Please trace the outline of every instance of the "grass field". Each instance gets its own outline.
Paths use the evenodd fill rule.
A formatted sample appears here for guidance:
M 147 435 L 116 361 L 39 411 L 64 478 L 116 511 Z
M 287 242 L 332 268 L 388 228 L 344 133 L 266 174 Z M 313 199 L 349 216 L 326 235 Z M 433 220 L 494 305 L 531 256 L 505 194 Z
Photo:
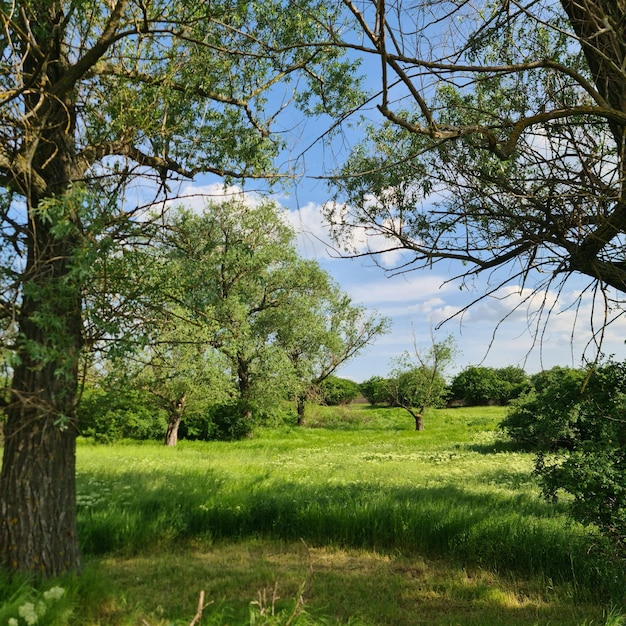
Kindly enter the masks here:
M 469 625 L 618 625 L 626 622 L 620 617 L 626 589 L 623 568 L 611 558 L 596 533 L 569 520 L 566 505 L 541 501 L 532 474 L 532 455 L 511 451 L 494 430 L 504 411 L 497 407 L 439 410 L 426 414 L 426 431 L 414 432 L 412 419 L 400 410 L 354 406 L 336 409 L 313 408 L 307 428 L 261 429 L 252 438 L 236 443 L 181 442 L 175 450 L 153 443 L 128 443 L 105 446 L 80 441 L 78 456 L 79 528 L 86 569 L 80 578 L 55 581 L 38 590 L 0 582 L 7 598 L 0 613 L 3 625 L 27 601 L 37 605 L 50 585 L 67 589 L 61 600 L 49 601 L 48 611 L 37 623 L 92 625 L 142 625 L 191 624 L 202 590 L 207 603 L 201 623 L 227 625 L 350 624 L 354 626 Z

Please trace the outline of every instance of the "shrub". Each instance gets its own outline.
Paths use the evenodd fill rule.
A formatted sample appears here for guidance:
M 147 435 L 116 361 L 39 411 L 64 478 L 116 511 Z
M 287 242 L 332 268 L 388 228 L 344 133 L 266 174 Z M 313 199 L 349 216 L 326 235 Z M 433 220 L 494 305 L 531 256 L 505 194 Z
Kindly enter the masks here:
M 500 382 L 494 369 L 486 367 L 470 366 L 455 376 L 451 383 L 451 393 L 455 399 L 463 400 L 469 405 L 484 405 L 489 403 L 498 401 L 500 393 L 499 388 Z
M 503 405 L 518 397 L 530 388 L 530 380 L 522 368 L 512 366 L 496 369 L 490 367 L 470 366 L 455 376 L 451 384 L 451 392 L 454 399 L 463 400 L 466 404 L 475 406 L 495 403 Z
M 511 403 L 507 416 L 501 423 L 501 427 L 514 442 L 529 449 L 548 451 L 566 447 L 570 448 L 581 438 L 580 407 L 582 399 L 581 391 L 587 374 L 584 370 L 556 367 L 551 370 L 532 376 L 532 389 Z
M 360 395 L 359 385 L 354 381 L 333 376 L 329 376 L 318 385 L 325 405 L 335 406 L 349 403 Z
M 523 368 L 514 366 L 508 366 L 503 368 L 499 368 L 495 370 L 496 375 L 499 381 L 498 398 L 499 403 L 504 405 L 519 397 L 531 388 L 531 382 L 529 377 Z
M 360 384 L 359 387 L 361 394 L 367 399 L 368 403 L 373 405 L 382 404 L 390 404 L 389 380 L 379 376 L 374 376 Z
M 604 534 L 614 539 L 615 552 L 626 553 L 626 364 L 610 362 L 604 365 L 583 370 L 556 368 L 533 377 L 534 389 L 514 404 L 502 426 L 514 440 L 534 447 L 538 452 L 535 469 L 545 496 L 554 500 L 562 490 L 572 496 L 572 512 L 580 522 L 596 524 Z
M 113 442 L 124 438 L 139 439 L 159 439 L 163 437 L 167 426 L 167 419 L 165 412 L 155 407 L 150 398 L 148 393 L 135 389 L 117 389 L 113 391 L 106 391 L 98 387 L 86 387 L 77 410 L 77 420 L 82 435 L 90 437 L 102 442 Z

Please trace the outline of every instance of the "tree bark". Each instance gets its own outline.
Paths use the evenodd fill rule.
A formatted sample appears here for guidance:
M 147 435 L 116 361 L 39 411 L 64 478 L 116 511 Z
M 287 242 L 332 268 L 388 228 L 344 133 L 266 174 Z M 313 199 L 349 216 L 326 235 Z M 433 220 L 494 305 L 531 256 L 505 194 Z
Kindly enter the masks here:
M 2 565 L 10 570 L 31 573 L 38 577 L 48 577 L 79 569 L 81 564 L 77 537 L 75 483 L 75 430 L 71 427 L 61 431 L 55 423 L 53 417 L 39 415 L 37 410 L 16 408 L 7 411 L 8 417 L 5 427 L 5 445 L 0 483 L 0 545 Z
M 71 283 L 65 248 L 71 246 L 70 242 L 45 236 L 45 224 L 37 223 L 37 242 L 31 249 L 44 252 L 32 255 L 26 271 L 34 276 L 23 297 L 19 328 L 22 339 L 18 347 L 18 363 L 14 371 L 10 400 L 6 410 L 5 443 L 0 481 L 0 563 L 9 569 L 49 577 L 80 568 L 76 518 L 75 477 L 76 432 L 74 426 L 74 410 L 77 392 L 78 367 L 82 336 L 80 287 Z M 57 286 L 60 294 L 52 306 L 44 296 Z

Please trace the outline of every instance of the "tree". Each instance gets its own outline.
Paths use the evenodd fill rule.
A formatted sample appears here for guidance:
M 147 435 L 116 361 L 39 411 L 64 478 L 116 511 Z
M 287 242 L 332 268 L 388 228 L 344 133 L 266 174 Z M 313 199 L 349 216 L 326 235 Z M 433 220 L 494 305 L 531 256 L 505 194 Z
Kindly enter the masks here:
M 232 383 L 226 373 L 221 355 L 210 346 L 206 329 L 185 322 L 181 313 L 176 319 L 169 318 L 169 325 L 162 328 L 159 333 L 159 339 L 143 349 L 121 359 L 116 359 L 108 364 L 113 368 L 106 379 L 106 387 L 110 393 L 132 390 L 143 393 L 155 411 L 161 411 L 167 418 L 164 442 L 166 446 L 177 446 L 179 427 L 187 413 L 206 413 L 215 403 L 228 401 L 234 394 Z
M 310 48 L 304 44 L 319 40 L 320 27 L 334 21 L 333 9 L 315 0 L 296 3 L 276 1 L 207 3 L 184 0 L 168 1 L 19 0 L 2 4 L 2 62 L 0 66 L 0 206 L 2 251 L 0 255 L 2 356 L 11 368 L 11 385 L 5 405 L 5 443 L 0 484 L 0 563 L 6 568 L 49 576 L 81 567 L 76 530 L 74 421 L 81 353 L 91 345 L 84 333 L 82 304 L 91 266 L 104 250 L 127 242 L 129 229 L 145 224 L 145 208 L 171 196 L 172 183 L 206 173 L 235 178 L 273 176 L 272 160 L 281 147 L 280 136 L 272 135 L 272 124 L 293 93 L 299 106 L 312 112 L 335 112 L 350 99 L 351 66 L 339 60 L 337 50 L 321 45 Z M 116 302 L 108 302 L 108 314 L 117 317 Z M 279 83 L 292 80 L 284 94 L 277 91 Z
M 236 392 L 232 397 L 250 423 L 256 413 L 272 410 L 278 399 L 296 396 L 299 415 L 303 419 L 302 400 L 309 389 L 320 384 L 386 328 L 387 321 L 352 304 L 349 298 L 316 262 L 299 258 L 295 245 L 295 235 L 280 209 L 273 202 L 262 202 L 257 206 L 247 206 L 236 200 L 221 204 L 211 203 L 201 216 L 184 211 L 173 217 L 162 235 L 163 272 L 174 277 L 179 298 L 187 312 L 179 315 L 206 329 L 206 341 L 226 361 Z
M 416 431 L 424 430 L 423 414 L 426 407 L 433 407 L 442 406 L 447 395 L 447 385 L 443 374 L 454 358 L 456 350 L 452 337 L 448 337 L 443 342 L 435 342 L 433 338 L 431 347 L 425 352 L 419 350 L 415 344 L 413 355 L 406 353 L 396 361 L 396 366 L 389 378 L 389 393 L 393 404 L 406 410 L 414 418 Z
M 309 275 L 303 278 L 310 290 L 305 298 L 293 299 L 289 317 L 277 323 L 278 332 L 277 339 L 283 347 L 291 362 L 299 384 L 296 396 L 296 406 L 298 417 L 298 425 L 304 425 L 306 420 L 306 401 L 317 396 L 317 389 L 343 365 L 369 345 L 380 335 L 388 332 L 389 320 L 354 303 L 325 272 L 321 272 L 319 265 L 308 262 Z
M 520 306 L 535 305 L 537 327 L 550 316 L 551 306 L 543 295 L 551 286 L 560 294 L 566 281 L 575 273 L 588 278 L 588 287 L 581 290 L 579 304 L 587 293 L 601 298 L 595 309 L 605 312 L 604 324 L 594 328 L 594 339 L 600 345 L 604 326 L 623 311 L 619 301 L 626 289 L 626 268 L 623 243 L 626 227 L 626 200 L 623 182 L 626 172 L 626 5 L 614 0 L 551 0 L 531 3 L 518 0 L 484 0 L 478 3 L 438 0 L 359 3 L 343 0 L 356 25 L 358 44 L 349 39 L 343 43 L 378 61 L 382 86 L 377 103 L 385 123 L 370 126 L 367 140 L 357 146 L 333 180 L 337 187 L 337 202 L 327 208 L 338 237 L 357 228 L 386 237 L 390 248 L 411 252 L 402 270 L 428 267 L 441 260 L 460 262 L 458 273 L 462 286 L 482 271 L 490 276 L 489 294 L 508 284 L 526 287 Z

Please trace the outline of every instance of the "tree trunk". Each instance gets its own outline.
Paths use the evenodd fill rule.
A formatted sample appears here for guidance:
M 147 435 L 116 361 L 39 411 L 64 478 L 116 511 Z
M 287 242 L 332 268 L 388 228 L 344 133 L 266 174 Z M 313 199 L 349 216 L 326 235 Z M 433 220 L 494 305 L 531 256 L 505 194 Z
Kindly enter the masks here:
M 73 182 L 83 179 L 85 164 L 79 164 L 75 140 L 76 117 L 73 81 L 52 95 L 48 86 L 59 84 L 68 63 L 58 27 L 62 11 L 57 3 L 40 0 L 23 12 L 24 30 L 38 41 L 37 53 L 25 54 L 23 72 L 31 82 L 24 96 L 24 120 L 28 120 L 21 149 L 29 158 L 15 161 L 12 186 L 23 195 L 28 216 L 25 234 L 26 260 L 21 276 L 22 290 L 16 342 L 16 360 L 9 400 L 6 408 L 5 443 L 0 481 L 0 565 L 12 570 L 48 577 L 81 568 L 77 533 L 75 488 L 76 434 L 74 419 L 78 385 L 78 369 L 82 345 L 82 284 L 85 268 L 74 269 L 75 253 L 83 244 L 79 214 L 82 203 L 75 198 L 68 198 Z
M 42 416 L 37 409 L 16 408 L 7 410 L 8 417 L 5 427 L 5 444 L 0 482 L 0 548 L 3 566 L 10 570 L 31 573 L 45 578 L 80 569 L 80 560 L 76 520 L 75 475 L 75 448 L 76 434 L 74 428 L 59 429 L 52 415 Z
M 77 391 L 78 367 L 82 336 L 80 287 L 71 282 L 67 251 L 72 249 L 72 241 L 61 240 L 48 232 L 45 223 L 39 220 L 33 230 L 37 236 L 31 248 L 29 259 L 25 274 L 30 278 L 25 287 L 19 321 L 20 339 L 17 350 L 18 364 L 14 370 L 10 400 L 6 408 L 5 443 L 0 481 L 0 563 L 11 570 L 35 574 L 39 577 L 49 577 L 80 568 L 76 518 L 75 472 L 76 432 L 74 425 L 74 413 Z
M 305 406 L 306 394 L 298 394 L 296 399 L 297 409 L 297 426 L 304 426 L 306 421 L 306 404 Z
M 420 413 L 416 413 L 414 414 L 415 424 L 416 425 L 415 430 L 418 431 L 423 431 L 425 427 L 424 426 L 423 415 L 420 411 Z
M 169 412 L 168 424 L 165 439 L 165 445 L 172 447 L 176 446 L 178 441 L 178 433 L 185 408 L 186 400 L 186 395 L 183 395 L 175 404 Z

